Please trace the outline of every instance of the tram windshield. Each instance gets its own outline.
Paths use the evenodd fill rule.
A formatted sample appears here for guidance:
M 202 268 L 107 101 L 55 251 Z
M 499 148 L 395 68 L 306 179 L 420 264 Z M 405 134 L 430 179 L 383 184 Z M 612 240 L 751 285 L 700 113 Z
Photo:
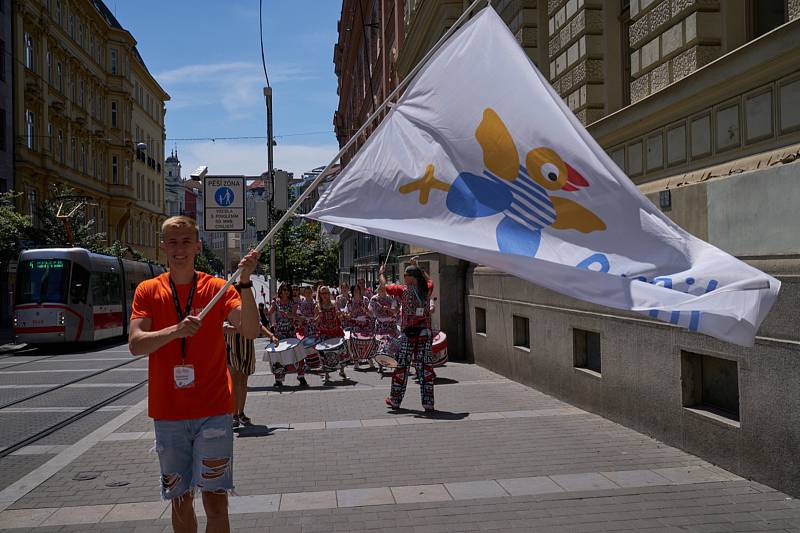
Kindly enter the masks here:
M 61 259 L 33 259 L 19 262 L 17 277 L 16 304 L 40 303 L 66 303 L 67 299 L 70 268 L 70 261 Z

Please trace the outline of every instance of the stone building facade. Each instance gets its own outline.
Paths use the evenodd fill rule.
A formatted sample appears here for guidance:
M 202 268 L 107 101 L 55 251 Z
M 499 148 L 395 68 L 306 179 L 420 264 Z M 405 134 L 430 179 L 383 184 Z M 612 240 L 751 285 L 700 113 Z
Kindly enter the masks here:
M 405 0 L 344 0 L 338 27 L 339 38 L 334 48 L 334 62 L 338 83 L 339 104 L 333 119 L 334 128 L 340 146 L 344 146 L 400 82 L 397 63 L 399 54 L 404 42 L 405 28 L 403 17 Z M 403 254 L 408 246 L 357 232 L 336 228 L 332 231 L 337 235 L 340 243 L 340 281 L 354 284 L 358 278 L 364 278 L 369 284 L 376 283 L 380 263 L 385 260 L 390 248 L 393 252 L 387 268 L 389 275 L 397 275 L 396 257 Z M 379 118 L 353 145 L 342 157 L 342 166 L 346 165 L 379 123 Z
M 796 230 L 796 208 L 800 197 L 800 37 L 800 2 L 793 0 L 496 0 L 492 2 L 528 55 L 602 147 L 664 213 L 693 234 L 780 279 L 783 288 L 752 349 L 738 347 L 643 316 L 583 303 L 494 270 L 414 248 L 428 263 L 441 291 L 439 316 L 451 346 L 451 352 L 675 446 L 681 447 L 729 470 L 796 495 L 800 493 L 800 463 L 796 451 L 800 445 L 800 335 L 795 324 L 800 313 L 800 238 Z M 408 0 L 405 13 L 406 35 L 398 63 L 401 77 L 407 74 L 471 1 Z
M 19 207 L 36 221 L 36 204 L 48 200 L 48 183 L 64 183 L 91 200 L 87 208 L 88 217 L 95 220 L 98 231 L 106 233 L 110 242 L 117 240 L 138 250 L 151 259 L 158 259 L 158 232 L 164 217 L 164 103 L 170 98 L 152 76 L 138 52 L 135 39 L 117 20 L 102 0 L 25 0 L 13 2 L 13 53 L 15 148 L 15 189 L 24 194 Z
M 0 0 L 0 59 L 0 99 L 0 192 L 5 192 L 14 189 L 13 160 L 14 145 L 13 140 L 13 75 L 14 71 L 11 59 L 11 48 L 13 43 L 11 17 L 11 0 Z

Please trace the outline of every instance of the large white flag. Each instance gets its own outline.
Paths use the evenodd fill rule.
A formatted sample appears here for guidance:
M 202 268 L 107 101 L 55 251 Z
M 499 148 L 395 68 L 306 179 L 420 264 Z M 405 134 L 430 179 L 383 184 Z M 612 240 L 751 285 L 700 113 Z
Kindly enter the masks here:
M 487 7 L 455 33 L 429 61 L 360 151 L 321 197 L 309 217 L 320 221 L 416 245 L 498 269 L 575 298 L 615 308 L 636 311 L 737 344 L 752 346 L 757 329 L 777 296 L 780 282 L 693 236 L 669 220 L 644 197 L 587 132 L 530 61 L 495 11 Z

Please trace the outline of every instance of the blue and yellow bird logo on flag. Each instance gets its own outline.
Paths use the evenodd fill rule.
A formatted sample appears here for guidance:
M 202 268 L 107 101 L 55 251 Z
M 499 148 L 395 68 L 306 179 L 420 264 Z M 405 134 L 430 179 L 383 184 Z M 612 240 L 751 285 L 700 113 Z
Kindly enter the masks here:
M 535 257 L 539 247 L 542 229 L 547 227 L 559 230 L 575 230 L 585 233 L 606 230 L 606 225 L 597 215 L 574 201 L 551 194 L 558 191 L 573 192 L 589 186 L 588 181 L 553 150 L 546 147 L 539 147 L 529 151 L 522 166 L 513 138 L 498 114 L 492 108 L 486 108 L 474 135 L 482 149 L 485 169 L 482 175 L 462 171 L 451 185 L 436 178 L 434 166 L 430 163 L 422 177 L 400 187 L 399 192 L 405 195 L 419 190 L 419 202 L 424 205 L 428 203 L 431 191 L 436 189 L 447 193 L 446 206 L 453 213 L 468 218 L 480 218 L 502 213 L 504 216 L 496 228 L 496 237 L 499 250 L 504 253 Z

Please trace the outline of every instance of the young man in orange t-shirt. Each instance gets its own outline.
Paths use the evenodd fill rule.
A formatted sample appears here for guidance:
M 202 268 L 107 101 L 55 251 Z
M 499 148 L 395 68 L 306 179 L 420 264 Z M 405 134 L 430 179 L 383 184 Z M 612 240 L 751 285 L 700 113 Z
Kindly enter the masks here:
M 201 322 L 197 316 L 224 284 L 224 280 L 194 270 L 194 262 L 201 249 L 197 225 L 192 218 L 178 216 L 169 218 L 162 224 L 161 248 L 167 257 L 169 272 L 143 282 L 137 287 L 133 302 L 129 334 L 129 348 L 134 355 L 148 355 L 149 400 L 148 415 L 154 419 L 157 451 L 161 468 L 161 497 L 172 501 L 172 524 L 175 532 L 196 532 L 197 524 L 192 502 L 194 490 L 200 490 L 208 521 L 207 532 L 229 532 L 227 493 L 233 488 L 233 447 L 232 418 L 233 404 L 222 325 L 227 318 L 246 338 L 253 339 L 260 334 L 260 321 L 250 279 L 260 254 L 252 250 L 239 264 L 242 270 L 239 282 L 241 297 L 231 286 Z

